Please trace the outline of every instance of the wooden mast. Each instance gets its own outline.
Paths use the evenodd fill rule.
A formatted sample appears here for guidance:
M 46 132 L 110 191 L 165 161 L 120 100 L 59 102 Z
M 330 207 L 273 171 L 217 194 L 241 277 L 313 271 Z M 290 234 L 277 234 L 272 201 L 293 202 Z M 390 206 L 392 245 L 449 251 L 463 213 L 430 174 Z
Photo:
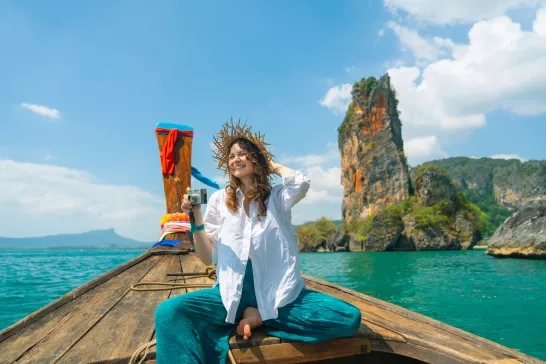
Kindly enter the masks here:
M 166 158 L 174 160 L 174 168 L 171 173 L 162 173 L 167 214 L 182 212 L 181 207 L 182 196 L 186 193 L 187 188 L 191 186 L 191 159 L 193 136 L 193 128 L 186 125 L 162 122 L 156 124 L 155 133 L 159 148 L 160 164 L 162 172 L 166 171 L 164 166 L 165 160 L 164 153 L 167 154 Z M 163 240 L 179 240 L 182 242 L 177 247 L 191 247 L 191 242 L 190 233 L 169 233 Z M 175 134 L 178 134 L 174 143 L 171 143 L 174 138 Z

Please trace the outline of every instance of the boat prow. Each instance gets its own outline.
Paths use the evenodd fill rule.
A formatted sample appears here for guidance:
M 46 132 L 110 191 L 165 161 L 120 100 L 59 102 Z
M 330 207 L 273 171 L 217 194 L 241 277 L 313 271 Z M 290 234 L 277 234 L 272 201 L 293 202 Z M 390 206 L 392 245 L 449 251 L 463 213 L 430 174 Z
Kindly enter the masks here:
M 79 287 L 0 332 L 0 363 L 54 363 L 58 364 L 89 363 L 155 363 L 154 313 L 158 305 L 168 298 L 211 286 L 214 278 L 211 269 L 203 264 L 192 248 L 190 233 L 183 232 L 184 219 L 180 216 L 180 193 L 190 186 L 191 146 L 193 128 L 183 125 L 161 123 L 155 128 L 161 157 L 167 214 L 161 219 L 162 231 L 159 245 Z M 230 338 L 229 358 L 234 363 L 421 363 L 545 363 L 522 353 L 392 304 L 310 276 L 304 276 L 307 288 L 323 292 L 351 303 L 361 311 L 362 318 L 360 330 L 354 336 L 313 344 L 285 341 L 256 330 L 247 342 L 234 334 Z M 209 181 L 199 174 L 203 181 Z
M 170 297 L 212 285 L 213 278 L 195 253 L 185 249 L 170 247 L 156 247 L 78 288 L 6 329 L 0 332 L 0 363 L 150 363 L 155 363 L 155 346 L 150 345 L 148 350 L 139 350 L 154 341 L 154 311 L 161 302 Z M 544 363 L 537 359 L 397 306 L 334 284 L 308 276 L 304 276 L 308 288 L 334 295 L 358 307 L 362 315 L 361 327 L 357 335 L 316 344 L 286 342 L 275 337 L 269 337 L 257 330 L 249 341 L 244 341 L 234 333 L 230 340 L 230 359 L 236 363 L 301 363 L 305 362 L 340 363 Z M 182 276 L 183 273 L 204 273 L 196 276 Z M 174 283 L 178 286 L 165 286 Z

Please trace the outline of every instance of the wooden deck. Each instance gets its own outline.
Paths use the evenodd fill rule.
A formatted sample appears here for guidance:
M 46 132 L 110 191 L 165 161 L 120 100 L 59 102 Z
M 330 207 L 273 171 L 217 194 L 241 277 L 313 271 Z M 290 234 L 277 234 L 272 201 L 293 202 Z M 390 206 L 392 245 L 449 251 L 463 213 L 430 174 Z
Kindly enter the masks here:
M 154 311 L 158 304 L 167 298 L 200 288 L 181 288 L 157 291 L 137 291 L 130 288 L 140 282 L 173 281 L 191 283 L 212 284 L 212 279 L 205 277 L 188 279 L 183 277 L 168 277 L 169 273 L 203 272 L 205 268 L 196 255 L 180 249 L 155 248 L 78 288 L 8 328 L 0 332 L 0 363 L 127 363 L 138 348 L 154 339 Z M 362 311 L 362 323 L 360 331 L 355 337 L 313 345 L 297 343 L 281 342 L 278 338 L 268 337 L 257 331 L 249 343 L 232 336 L 230 357 L 236 362 L 245 363 L 270 362 L 284 363 L 314 361 L 321 359 L 338 358 L 319 362 L 411 363 L 545 363 L 539 360 L 389 303 L 305 275 L 308 288 L 335 295 L 357 306 Z M 146 362 L 154 363 L 154 345 L 146 356 Z

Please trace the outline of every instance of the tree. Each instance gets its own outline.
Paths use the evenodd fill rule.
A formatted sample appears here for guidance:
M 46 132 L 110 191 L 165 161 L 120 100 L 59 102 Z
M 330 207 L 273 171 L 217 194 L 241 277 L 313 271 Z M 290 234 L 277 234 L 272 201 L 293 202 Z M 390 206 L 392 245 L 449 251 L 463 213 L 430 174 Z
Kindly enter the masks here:
M 323 238 L 329 242 L 333 241 L 335 236 L 337 232 L 337 228 L 333 221 L 325 217 L 321 218 L 315 222 L 315 226 L 317 233 L 319 239 Z
M 303 251 L 311 251 L 316 244 L 318 234 L 314 225 L 315 224 L 307 224 L 309 225 L 304 225 L 297 227 L 296 232 L 298 244 L 298 250 Z

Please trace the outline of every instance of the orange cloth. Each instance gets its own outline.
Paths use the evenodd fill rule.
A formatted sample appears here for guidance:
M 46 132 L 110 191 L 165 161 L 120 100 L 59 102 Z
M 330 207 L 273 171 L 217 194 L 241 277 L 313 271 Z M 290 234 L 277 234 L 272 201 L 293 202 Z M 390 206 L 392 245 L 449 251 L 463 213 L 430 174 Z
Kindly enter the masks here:
M 165 174 L 170 175 L 174 173 L 175 164 L 175 160 L 174 149 L 178 136 L 178 129 L 171 129 L 168 134 L 167 139 L 160 153 L 160 156 L 162 168 L 162 172 L 165 176 Z

